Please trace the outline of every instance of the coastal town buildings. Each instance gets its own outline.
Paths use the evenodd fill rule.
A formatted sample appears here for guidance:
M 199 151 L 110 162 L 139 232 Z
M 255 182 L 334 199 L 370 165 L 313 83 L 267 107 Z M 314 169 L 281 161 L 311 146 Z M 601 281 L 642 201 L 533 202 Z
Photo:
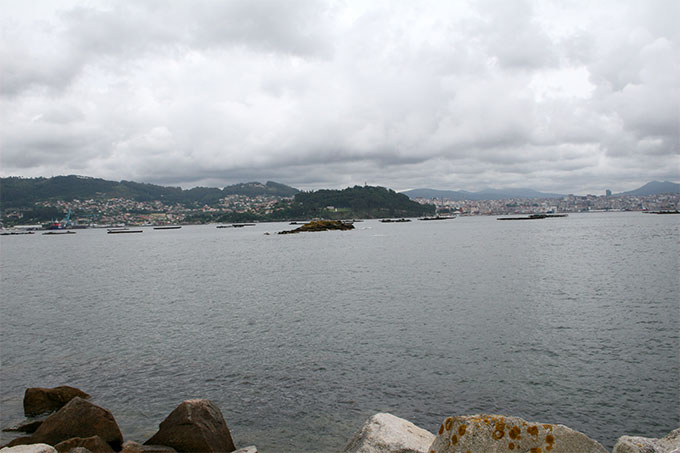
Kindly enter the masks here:
M 216 203 L 188 206 L 177 203 L 165 203 L 161 201 L 137 201 L 124 198 L 93 199 L 83 200 L 74 199 L 70 201 L 54 200 L 39 202 L 35 206 L 39 208 L 53 208 L 54 212 L 66 213 L 71 209 L 78 224 L 85 225 L 110 225 L 117 224 L 138 225 L 151 224 L 156 225 L 186 223 L 201 223 L 210 218 L 229 213 L 265 216 L 293 199 L 271 196 L 262 196 L 228 195 Z M 680 209 L 680 194 L 662 194 L 645 196 L 622 196 L 570 195 L 560 198 L 519 198 L 495 200 L 483 200 L 415 199 L 418 203 L 435 205 L 438 213 L 456 213 L 460 215 L 494 215 L 612 211 L 674 211 Z M 2 212 L 2 220 L 4 224 L 24 223 L 24 219 L 31 219 L 31 209 L 9 209 Z

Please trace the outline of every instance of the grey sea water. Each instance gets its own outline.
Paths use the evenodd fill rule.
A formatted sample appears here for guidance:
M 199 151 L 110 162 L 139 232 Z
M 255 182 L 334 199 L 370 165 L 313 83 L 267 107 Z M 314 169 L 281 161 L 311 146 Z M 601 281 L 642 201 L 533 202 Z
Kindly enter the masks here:
M 238 229 L 197 226 L 168 231 L 146 230 L 143 234 L 107 235 L 105 230 L 85 230 L 69 236 L 13 236 L 0 238 L 0 424 L 4 427 L 22 419 L 21 404 L 25 387 L 72 385 L 91 393 L 94 402 L 112 411 L 126 439 L 145 441 L 181 400 L 209 397 L 222 409 L 237 446 L 256 444 L 262 452 L 339 451 L 368 416 L 385 410 L 434 432 L 447 415 L 500 413 L 548 423 L 562 423 L 583 432 L 610 448 L 621 434 L 660 436 L 680 425 L 680 216 L 633 213 L 591 213 L 538 221 L 500 222 L 491 217 L 460 217 L 455 220 L 390 224 L 368 221 L 355 224 L 358 230 L 281 236 L 263 234 L 294 228 L 284 224 L 264 224 Z M 3 432 L 3 442 L 13 437 Z

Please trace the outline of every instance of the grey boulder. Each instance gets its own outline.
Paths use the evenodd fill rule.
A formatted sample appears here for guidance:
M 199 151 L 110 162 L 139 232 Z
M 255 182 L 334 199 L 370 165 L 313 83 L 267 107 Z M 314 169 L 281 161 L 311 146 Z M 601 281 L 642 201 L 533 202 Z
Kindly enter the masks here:
M 667 436 L 660 439 L 631 436 L 623 436 L 619 438 L 612 453 L 680 453 L 680 428 L 671 431 Z
M 343 451 L 347 453 L 428 453 L 428 448 L 434 438 L 433 434 L 419 427 L 408 421 L 388 413 L 378 413 L 369 418 L 349 442 Z
M 21 445 L 10 447 L 5 447 L 0 450 L 1 453 L 57 453 L 57 450 L 53 447 L 49 445 L 42 443 L 36 443 L 38 444 Z
M 539 453 L 608 453 L 602 445 L 586 436 L 563 425 L 557 425 L 533 422 L 529 422 L 517 417 L 509 417 L 498 415 L 474 415 L 451 417 L 447 418 L 438 430 L 438 434 L 429 449 L 430 453 Z

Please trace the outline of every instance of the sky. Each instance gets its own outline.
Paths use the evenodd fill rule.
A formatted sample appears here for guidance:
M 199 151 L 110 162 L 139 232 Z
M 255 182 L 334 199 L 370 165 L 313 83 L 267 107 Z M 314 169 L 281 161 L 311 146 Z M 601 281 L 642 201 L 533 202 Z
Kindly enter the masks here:
M 240 182 L 271 180 L 307 190 L 369 184 L 401 190 L 423 188 L 476 191 L 485 188 L 529 188 L 549 192 L 586 194 L 631 190 L 653 180 L 680 181 L 680 3 L 676 0 L 479 0 L 337 0 L 97 0 L 0 0 L 0 175 L 32 177 L 74 174 L 185 187 L 220 187 Z

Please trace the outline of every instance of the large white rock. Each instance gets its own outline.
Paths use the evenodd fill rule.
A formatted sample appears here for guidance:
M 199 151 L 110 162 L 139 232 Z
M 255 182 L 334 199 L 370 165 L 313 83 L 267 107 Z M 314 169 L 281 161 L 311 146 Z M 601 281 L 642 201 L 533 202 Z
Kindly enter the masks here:
M 509 417 L 498 415 L 475 415 L 469 416 L 448 417 L 441 425 L 437 436 L 429 449 L 429 453 L 577 453 L 608 453 L 602 445 L 586 436 L 563 425 L 556 425 L 533 422 L 529 422 L 517 417 Z
M 12 447 L 7 447 L 0 449 L 0 452 L 5 453 L 57 453 L 57 450 L 53 447 L 47 444 L 41 443 L 36 444 L 20 445 Z
M 368 419 L 343 450 L 346 453 L 426 453 L 435 436 L 431 433 L 419 427 L 408 421 L 387 413 L 378 413 Z
M 630 436 L 623 436 L 619 438 L 612 453 L 680 453 L 680 428 L 671 431 L 666 437 L 660 439 Z

